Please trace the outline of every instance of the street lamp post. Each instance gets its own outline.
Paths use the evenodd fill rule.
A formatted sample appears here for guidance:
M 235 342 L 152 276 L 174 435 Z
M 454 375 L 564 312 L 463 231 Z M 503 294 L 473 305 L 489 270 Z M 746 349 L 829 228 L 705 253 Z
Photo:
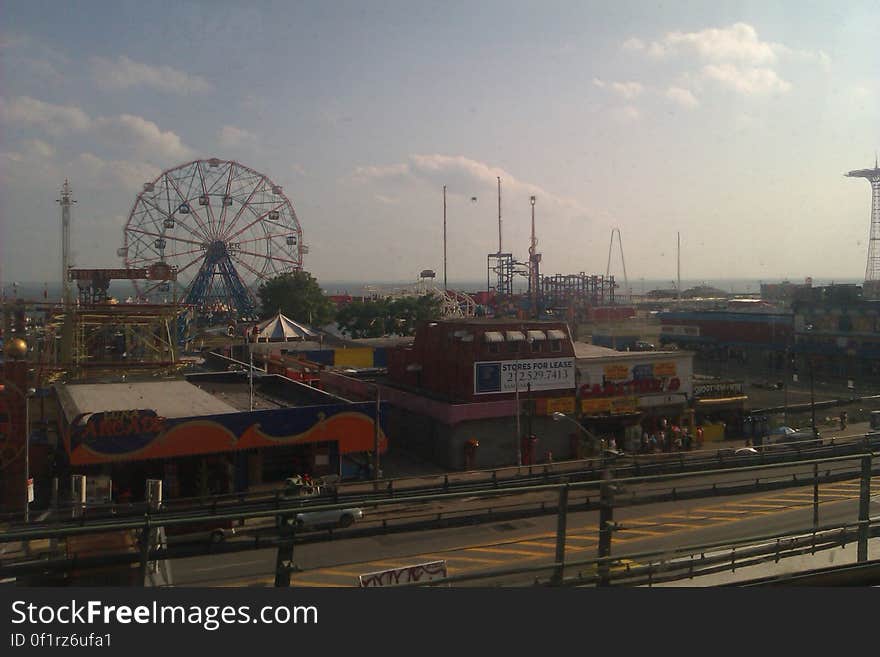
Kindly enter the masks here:
M 579 422 L 561 412 L 555 411 L 551 416 L 554 421 L 567 420 L 579 428 L 595 445 L 599 445 L 598 439 Z
M 811 425 L 813 436 L 816 439 L 817 433 L 815 414 L 814 381 L 814 362 L 812 350 L 812 340 L 810 340 L 807 345 L 807 357 L 809 365 L 810 385 L 810 397 L 811 419 Z M 808 324 L 804 327 L 808 333 L 812 332 L 814 328 L 813 324 Z
M 812 354 L 808 355 L 810 371 L 810 395 L 811 417 L 811 424 L 813 436 L 815 439 L 817 432 L 815 414 L 814 385 L 814 367 Z

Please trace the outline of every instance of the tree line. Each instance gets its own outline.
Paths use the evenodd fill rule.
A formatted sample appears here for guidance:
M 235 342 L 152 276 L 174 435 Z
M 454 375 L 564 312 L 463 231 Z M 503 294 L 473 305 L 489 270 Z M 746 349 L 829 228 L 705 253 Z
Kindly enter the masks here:
M 439 319 L 441 311 L 441 298 L 435 295 L 425 295 L 418 297 L 386 298 L 364 301 L 354 301 L 344 305 L 337 310 L 332 300 L 325 295 L 318 282 L 309 272 L 295 271 L 282 274 L 262 283 L 257 291 L 261 307 L 261 318 L 268 318 L 280 312 L 294 321 L 321 327 L 335 321 L 339 330 L 352 338 L 380 337 L 386 335 L 413 335 L 418 322 Z

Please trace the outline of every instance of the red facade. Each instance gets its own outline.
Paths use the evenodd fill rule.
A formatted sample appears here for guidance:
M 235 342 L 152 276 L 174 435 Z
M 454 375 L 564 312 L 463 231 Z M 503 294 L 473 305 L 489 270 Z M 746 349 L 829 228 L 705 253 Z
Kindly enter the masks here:
M 574 349 L 567 325 L 563 322 L 491 319 L 474 319 L 470 320 L 448 320 L 426 323 L 418 328 L 412 346 L 388 350 L 388 376 L 393 382 L 416 388 L 444 400 L 454 402 L 490 401 L 486 395 L 474 395 L 474 364 L 480 362 L 574 357 Z M 492 394 L 492 401 L 513 398 L 511 393 Z M 543 392 L 534 396 L 557 396 L 556 392 Z M 526 339 L 515 339 L 517 334 L 521 334 Z

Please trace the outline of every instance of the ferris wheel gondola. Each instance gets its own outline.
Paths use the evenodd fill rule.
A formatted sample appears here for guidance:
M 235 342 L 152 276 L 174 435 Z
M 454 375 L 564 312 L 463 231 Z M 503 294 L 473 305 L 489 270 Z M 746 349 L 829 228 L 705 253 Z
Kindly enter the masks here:
M 145 183 L 133 206 L 124 230 L 124 244 L 117 252 L 129 268 L 140 268 L 162 263 L 177 267 L 178 284 L 183 285 L 185 302 L 206 310 L 234 310 L 240 318 L 250 318 L 255 315 L 256 301 L 252 288 L 262 280 L 302 268 L 302 257 L 306 250 L 302 242 L 302 229 L 291 202 L 280 187 L 262 174 L 236 162 L 214 158 L 190 162 L 163 172 L 153 181 Z M 161 291 L 161 281 L 135 282 L 139 296 L 149 298 L 152 293 Z

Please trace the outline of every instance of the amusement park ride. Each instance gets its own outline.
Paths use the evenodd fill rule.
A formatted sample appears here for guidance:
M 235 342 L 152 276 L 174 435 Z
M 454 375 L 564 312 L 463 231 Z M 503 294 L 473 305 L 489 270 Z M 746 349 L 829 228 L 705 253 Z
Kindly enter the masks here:
M 302 242 L 302 229 L 293 207 L 283 190 L 266 176 L 236 161 L 213 159 L 196 160 L 165 171 L 153 181 L 145 183 L 133 206 L 124 229 L 124 242 L 118 253 L 128 269 L 140 269 L 163 263 L 175 269 L 183 303 L 196 307 L 201 312 L 228 312 L 240 319 L 255 319 L 257 303 L 251 288 L 261 281 L 289 271 L 301 269 L 303 256 L 309 250 Z M 141 280 L 134 283 L 141 299 L 153 299 L 166 281 Z

